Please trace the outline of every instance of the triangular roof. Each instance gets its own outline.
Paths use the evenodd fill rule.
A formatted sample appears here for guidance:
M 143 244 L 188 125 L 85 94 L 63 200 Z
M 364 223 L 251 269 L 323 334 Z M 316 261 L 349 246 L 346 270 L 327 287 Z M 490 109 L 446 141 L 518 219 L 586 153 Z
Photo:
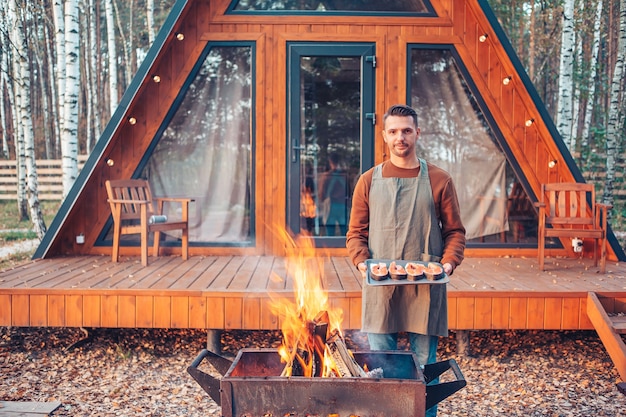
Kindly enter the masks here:
M 153 140 L 164 128 L 164 121 L 209 41 L 249 40 L 268 47 L 269 42 L 264 31 L 279 26 L 272 34 L 275 43 L 285 42 L 280 33 L 290 30 L 289 25 L 294 27 L 321 24 L 373 26 L 390 18 L 395 26 L 421 28 L 429 34 L 423 36 L 435 45 L 439 41 L 454 44 L 465 65 L 471 68 L 470 72 L 504 137 L 514 163 L 518 164 L 523 175 L 520 179 L 530 197 L 535 199 L 541 183 L 564 181 L 585 182 L 583 176 L 558 132 L 531 81 L 487 1 L 472 1 L 434 0 L 425 4 L 436 12 L 436 17 L 403 15 L 377 16 L 300 14 L 276 17 L 270 15 L 246 16 L 228 15 L 230 1 L 177 0 L 158 35 L 88 159 L 36 252 L 34 258 L 91 253 L 108 253 L 110 248 L 95 245 L 108 221 L 110 213 L 104 189 L 104 180 L 129 177 L 136 173 L 144 154 L 153 144 Z M 610 257 L 626 261 L 626 256 L 614 235 L 609 232 Z M 496 93 L 502 79 L 510 76 L 512 87 L 508 92 Z M 533 118 L 534 124 L 520 137 L 518 133 L 527 118 Z M 557 160 L 557 169 L 549 171 L 544 168 L 551 159 Z M 527 160 L 523 153 L 533 147 L 534 160 Z M 80 233 L 85 236 L 85 244 L 76 244 L 75 239 Z M 279 220 L 282 215 L 266 214 L 263 219 Z M 154 74 L 159 74 L 162 80 L 156 88 L 153 81 Z M 272 197 L 259 192 L 257 197 L 261 202 Z M 279 71 L 277 75 L 262 71 L 266 78 L 285 75 Z M 484 56 L 489 56 L 489 68 L 484 67 Z M 128 123 L 131 116 L 139 121 L 135 124 Z M 107 160 L 116 160 L 115 166 L 108 166 Z M 404 32 L 395 31 L 400 39 Z M 487 41 L 478 39 L 485 34 Z M 185 34 L 181 41 L 177 34 Z M 353 42 L 359 36 L 350 36 Z M 256 250 L 266 251 L 266 247 Z

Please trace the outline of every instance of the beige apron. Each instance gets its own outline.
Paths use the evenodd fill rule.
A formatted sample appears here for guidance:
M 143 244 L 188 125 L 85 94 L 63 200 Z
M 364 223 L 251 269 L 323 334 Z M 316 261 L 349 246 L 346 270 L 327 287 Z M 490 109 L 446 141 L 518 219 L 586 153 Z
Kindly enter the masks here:
M 383 178 L 381 164 L 374 168 L 369 198 L 370 213 L 369 236 L 369 248 L 372 259 L 440 261 L 443 251 L 443 240 L 437 218 L 426 162 L 420 158 L 420 172 L 417 178 Z M 363 291 L 362 331 L 373 333 L 394 333 L 403 331 L 431 335 L 447 336 L 447 296 L 445 284 L 428 284 L 373 286 L 364 284 Z

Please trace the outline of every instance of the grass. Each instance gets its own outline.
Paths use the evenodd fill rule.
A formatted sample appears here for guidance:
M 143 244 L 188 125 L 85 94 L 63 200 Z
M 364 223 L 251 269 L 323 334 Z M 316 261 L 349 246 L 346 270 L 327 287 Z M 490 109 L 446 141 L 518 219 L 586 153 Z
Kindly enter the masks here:
M 0 200 L 0 231 L 7 230 L 32 230 L 32 224 L 30 219 L 23 220 L 19 219 L 18 213 L 18 209 L 16 201 L 10 200 Z M 49 225 L 56 214 L 61 204 L 61 201 L 41 201 L 41 207 L 46 225 Z
M 29 219 L 23 220 L 19 219 L 17 204 L 15 201 L 10 201 L 2 200 L 0 203 L 0 247 L 7 244 L 27 240 L 36 239 L 37 236 L 33 229 L 32 223 Z M 18 252 L 0 259 L 0 270 L 10 268 L 29 260 L 33 256 L 33 251 L 28 251 L 24 252 Z M 46 227 L 51 223 L 59 208 L 61 203 L 60 201 L 41 201 L 41 207 Z

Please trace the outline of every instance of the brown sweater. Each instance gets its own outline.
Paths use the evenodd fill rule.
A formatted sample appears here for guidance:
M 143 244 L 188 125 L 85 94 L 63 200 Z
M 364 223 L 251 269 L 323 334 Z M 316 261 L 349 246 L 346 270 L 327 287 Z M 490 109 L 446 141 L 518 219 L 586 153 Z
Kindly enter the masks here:
M 444 249 L 441 263 L 449 263 L 455 268 L 461 263 L 464 257 L 465 242 L 465 230 L 460 217 L 460 210 L 455 188 L 450 175 L 445 171 L 428 162 L 428 169 L 437 216 L 441 227 L 444 244 Z M 355 266 L 371 257 L 368 248 L 369 224 L 369 196 L 373 173 L 373 168 L 361 175 L 355 187 L 353 196 L 351 213 L 346 245 L 352 261 Z M 410 178 L 419 176 L 420 168 L 410 169 L 400 168 L 385 160 L 382 167 L 382 177 Z

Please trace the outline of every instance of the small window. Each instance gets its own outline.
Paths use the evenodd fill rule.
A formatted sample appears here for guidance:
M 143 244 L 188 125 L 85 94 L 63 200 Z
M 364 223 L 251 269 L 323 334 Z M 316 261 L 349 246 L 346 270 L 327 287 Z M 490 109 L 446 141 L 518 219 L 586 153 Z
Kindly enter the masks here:
M 434 15 L 433 9 L 428 0 L 365 0 L 355 1 L 333 0 L 235 0 L 229 8 L 229 12 L 247 12 L 245 13 L 269 12 L 287 14 L 294 14 L 303 12 L 315 14 L 379 14 L 409 13 L 412 15 L 418 14 L 429 15 Z

